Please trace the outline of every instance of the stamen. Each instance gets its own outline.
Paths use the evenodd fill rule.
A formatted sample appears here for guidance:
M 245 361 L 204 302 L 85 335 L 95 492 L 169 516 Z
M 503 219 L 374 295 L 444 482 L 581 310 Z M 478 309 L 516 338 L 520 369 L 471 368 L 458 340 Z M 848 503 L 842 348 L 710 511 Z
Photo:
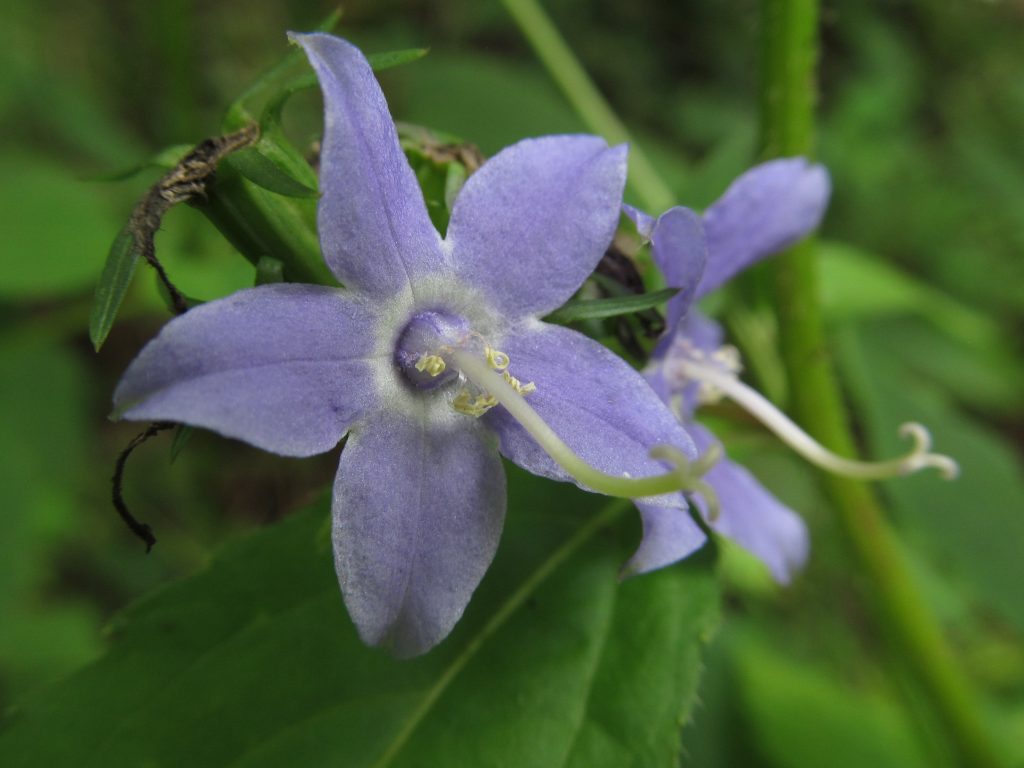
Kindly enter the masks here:
M 460 413 L 478 418 L 498 404 L 498 402 L 493 396 L 486 393 L 478 394 L 474 396 L 468 389 L 464 388 L 456 394 L 452 402 L 452 407 Z
M 437 355 L 431 354 L 423 354 L 414 366 L 416 370 L 422 372 L 427 372 L 431 377 L 436 377 L 446 370 L 446 364 L 443 358 Z
M 743 383 L 731 372 L 691 356 L 676 360 L 677 371 L 690 379 L 707 385 L 735 401 L 808 461 L 839 475 L 868 480 L 877 480 L 907 475 L 925 468 L 936 468 L 944 479 L 954 479 L 960 472 L 956 461 L 948 456 L 931 452 L 932 440 L 929 431 L 921 424 L 910 422 L 900 425 L 899 434 L 912 439 L 913 447 L 906 455 L 886 461 L 868 462 L 844 458 L 830 451 L 805 432 L 759 393 Z
M 674 464 L 674 469 L 664 474 L 641 478 L 621 477 L 605 473 L 591 466 L 574 452 L 553 430 L 514 387 L 475 354 L 463 349 L 454 349 L 449 354 L 464 375 L 477 386 L 488 393 L 510 413 L 551 457 L 563 469 L 582 484 L 605 495 L 632 499 L 678 492 L 700 492 L 708 500 L 709 508 L 717 508 L 717 497 L 700 477 L 707 468 L 707 459 L 691 462 L 679 451 L 669 446 L 658 446 L 651 451 L 651 457 Z
M 536 386 L 532 381 L 524 385 L 516 377 L 512 376 L 508 370 L 503 370 L 502 374 L 504 381 L 510 385 L 517 393 L 524 396 L 536 391 Z
M 485 346 L 485 356 L 487 361 L 491 368 L 497 371 L 505 371 L 509 365 L 510 359 L 508 355 L 489 346 Z

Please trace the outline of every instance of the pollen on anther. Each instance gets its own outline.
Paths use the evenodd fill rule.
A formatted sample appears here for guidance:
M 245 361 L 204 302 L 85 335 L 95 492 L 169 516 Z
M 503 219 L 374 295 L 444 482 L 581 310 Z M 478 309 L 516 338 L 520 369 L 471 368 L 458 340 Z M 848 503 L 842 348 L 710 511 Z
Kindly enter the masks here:
M 432 377 L 436 377 L 446 370 L 446 364 L 443 358 L 437 355 L 425 354 L 417 362 L 415 366 L 417 371 L 428 373 Z
M 536 386 L 532 381 L 524 385 L 519 379 L 511 375 L 509 371 L 505 370 L 503 373 L 503 379 L 519 394 L 525 396 L 537 390 Z
M 483 415 L 498 404 L 497 399 L 489 394 L 482 394 L 472 395 L 468 389 L 462 389 L 456 395 L 452 402 L 453 409 L 460 413 L 475 417 L 479 417 Z

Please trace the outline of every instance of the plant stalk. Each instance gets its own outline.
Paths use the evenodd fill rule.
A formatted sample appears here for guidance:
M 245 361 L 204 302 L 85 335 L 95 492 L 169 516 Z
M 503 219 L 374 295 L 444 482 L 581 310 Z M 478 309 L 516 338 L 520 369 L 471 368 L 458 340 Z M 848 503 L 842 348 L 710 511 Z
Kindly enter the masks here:
M 956 663 L 941 628 L 923 600 L 894 533 L 885 520 L 872 489 L 857 481 L 833 475 L 825 475 L 825 484 L 855 558 L 859 562 L 877 615 L 892 640 L 892 647 L 923 690 L 960 764 L 980 767 L 1002 765 L 969 681 Z M 826 343 L 820 305 L 817 262 L 814 243 L 807 240 L 773 261 L 775 302 L 779 320 L 780 341 L 792 395 L 792 408 L 799 422 L 825 446 L 844 456 L 857 454 Z M 818 0 L 762 0 L 763 73 L 762 106 L 763 145 L 766 156 L 812 155 L 814 145 L 815 74 L 817 55 Z
M 589 129 L 601 135 L 611 144 L 630 143 L 630 152 L 628 184 L 651 214 L 657 216 L 675 204 L 675 196 L 659 175 L 645 153 L 630 137 L 628 130 L 603 97 L 537 0 L 502 0 L 504 5 L 563 94 Z

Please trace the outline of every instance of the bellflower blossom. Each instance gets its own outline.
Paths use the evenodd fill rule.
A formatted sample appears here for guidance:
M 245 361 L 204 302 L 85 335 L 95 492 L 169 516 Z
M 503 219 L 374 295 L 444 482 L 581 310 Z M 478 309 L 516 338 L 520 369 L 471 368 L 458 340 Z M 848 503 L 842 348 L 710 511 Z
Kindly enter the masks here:
M 702 217 L 684 207 L 673 208 L 656 218 L 624 205 L 642 237 L 651 243 L 652 255 L 669 285 L 680 289 L 667 306 L 668 328 L 644 373 L 652 386 L 676 411 L 701 452 L 721 453 L 722 448 L 711 432 L 693 420 L 699 403 L 726 395 L 737 401 L 802 455 L 830 471 L 868 479 L 905 474 L 924 467 L 937 467 L 947 478 L 956 475 L 956 463 L 947 457 L 930 453 L 930 438 L 923 426 L 906 423 L 900 430 L 915 441 L 914 449 L 903 458 L 874 463 L 842 459 L 824 449 L 755 391 L 738 381 L 739 359 L 735 348 L 722 346 L 723 328 L 690 306 L 749 266 L 796 243 L 817 227 L 824 214 L 831 190 L 827 170 L 800 157 L 764 162 L 739 177 Z M 767 491 L 744 467 L 723 458 L 703 476 L 709 492 L 692 497 L 710 526 L 763 560 L 777 581 L 786 584 L 806 560 L 809 546 L 807 529 L 801 518 Z M 701 543 L 695 523 L 664 508 L 638 503 L 645 522 L 662 533 L 646 538 L 632 565 L 635 570 L 649 570 L 685 556 Z
M 648 454 L 655 446 L 676 454 L 681 466 L 697 455 L 691 438 L 640 374 L 600 344 L 572 330 L 543 323 L 538 318 L 563 304 L 593 271 L 617 229 L 626 170 L 626 150 L 589 135 L 555 136 L 521 141 L 496 155 L 469 178 L 455 202 L 445 239 L 431 225 L 421 191 L 401 148 L 383 95 L 363 55 L 349 43 L 327 34 L 296 35 L 319 78 L 326 104 L 318 224 L 324 259 L 345 288 L 288 284 L 259 286 L 198 307 L 171 321 L 131 364 L 115 392 L 116 414 L 127 419 L 176 421 L 204 427 L 282 455 L 307 456 L 330 450 L 348 433 L 333 490 L 333 540 L 336 568 L 345 602 L 363 640 L 406 656 L 422 653 L 448 635 L 494 556 L 506 509 L 505 475 L 498 452 L 531 472 L 596 489 L 609 476 L 651 507 L 683 505 L 678 476 Z

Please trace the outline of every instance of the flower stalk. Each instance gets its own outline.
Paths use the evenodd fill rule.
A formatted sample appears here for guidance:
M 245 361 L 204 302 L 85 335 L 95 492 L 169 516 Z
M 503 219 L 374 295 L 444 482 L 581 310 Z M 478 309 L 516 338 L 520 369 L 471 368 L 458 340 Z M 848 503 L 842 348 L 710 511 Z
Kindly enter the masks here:
M 927 697 L 962 765 L 995 766 L 1003 764 L 980 713 L 975 694 L 955 660 L 939 626 L 922 599 L 896 537 L 885 520 L 873 492 L 861 482 L 841 476 L 827 475 L 823 478 L 854 556 L 859 561 L 878 615 L 894 643 L 894 649 Z M 820 442 L 835 452 L 853 455 L 854 444 L 826 346 L 818 295 L 817 262 L 813 244 L 807 241 L 783 254 L 773 265 L 780 338 L 796 416 Z M 767 156 L 810 155 L 813 149 L 814 78 L 817 55 L 818 4 L 816 0 L 762 0 L 763 73 L 762 96 L 763 145 Z

